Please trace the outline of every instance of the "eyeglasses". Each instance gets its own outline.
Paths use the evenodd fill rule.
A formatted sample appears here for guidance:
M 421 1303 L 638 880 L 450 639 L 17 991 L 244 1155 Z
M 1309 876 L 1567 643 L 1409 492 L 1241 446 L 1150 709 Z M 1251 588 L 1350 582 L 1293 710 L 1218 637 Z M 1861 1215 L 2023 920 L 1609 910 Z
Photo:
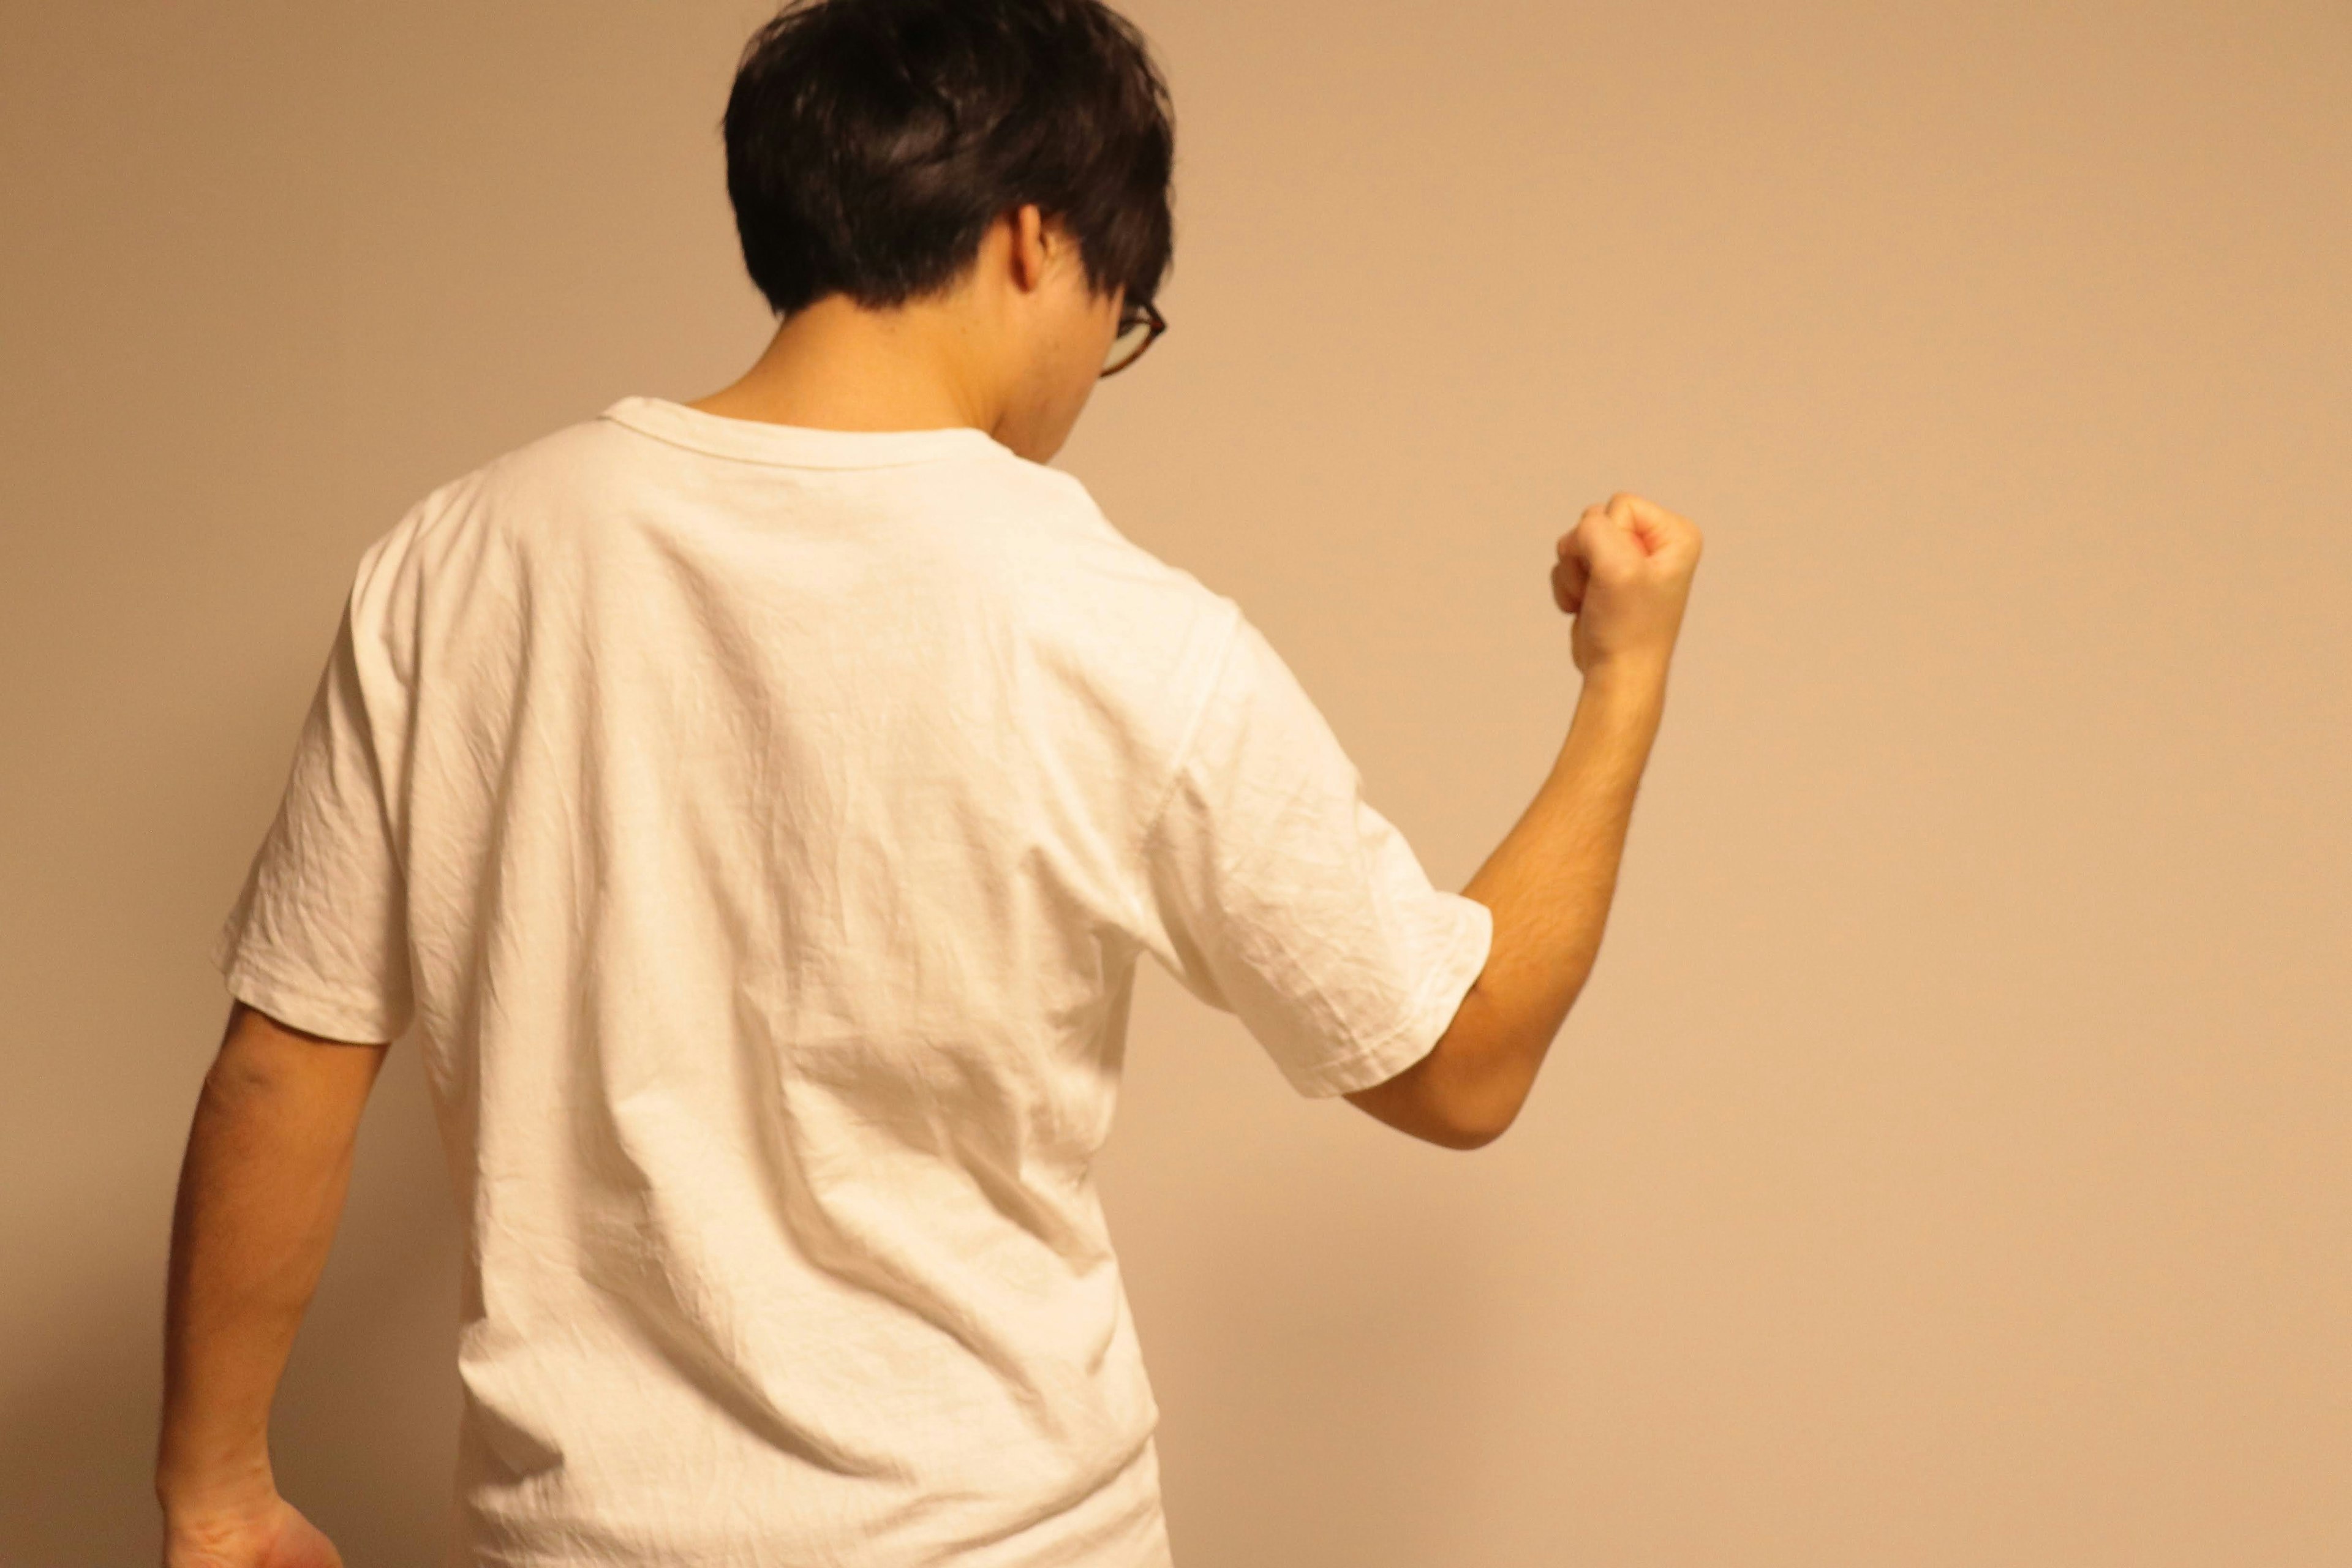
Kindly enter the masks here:
M 1100 374 L 1107 377 L 1133 363 L 1167 327 L 1166 321 L 1150 302 L 1146 301 L 1124 310 Z

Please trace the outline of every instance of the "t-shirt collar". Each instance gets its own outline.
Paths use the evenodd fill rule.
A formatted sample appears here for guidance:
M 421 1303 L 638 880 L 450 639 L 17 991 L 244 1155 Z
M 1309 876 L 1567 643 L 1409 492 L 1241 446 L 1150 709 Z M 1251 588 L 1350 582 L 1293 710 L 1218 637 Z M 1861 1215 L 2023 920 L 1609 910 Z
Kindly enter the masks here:
M 783 466 L 841 468 L 877 468 L 1011 450 L 975 426 L 893 430 L 845 430 L 789 425 L 717 415 L 655 395 L 625 395 L 602 411 L 601 416 L 675 445 L 725 457 Z

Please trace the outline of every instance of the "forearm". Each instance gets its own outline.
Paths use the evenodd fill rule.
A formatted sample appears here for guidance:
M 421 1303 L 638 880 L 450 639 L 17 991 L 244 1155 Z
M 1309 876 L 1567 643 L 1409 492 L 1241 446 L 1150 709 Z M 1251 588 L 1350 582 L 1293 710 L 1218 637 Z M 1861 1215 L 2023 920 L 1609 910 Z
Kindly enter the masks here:
M 321 1271 L 347 1192 L 354 1131 L 354 1091 L 362 1100 L 377 1052 L 367 1047 L 301 1043 L 301 1051 L 343 1054 L 286 1067 L 284 1043 L 231 1041 L 208 1074 L 194 1117 L 175 1205 L 167 1290 L 163 1421 L 156 1459 L 155 1490 L 168 1511 L 205 1509 L 269 1493 L 273 1487 L 267 1437 L 269 1407 L 302 1316 Z
M 1470 1050 L 1457 1067 L 1474 1122 L 1499 1130 L 1514 1119 L 1597 957 L 1612 903 L 1636 792 L 1663 715 L 1666 679 L 1664 666 L 1599 666 L 1586 678 L 1569 731 L 1548 778 L 1525 813 L 1463 890 L 1492 910 L 1496 937 L 1488 962 L 1465 1000 L 1462 1016 Z

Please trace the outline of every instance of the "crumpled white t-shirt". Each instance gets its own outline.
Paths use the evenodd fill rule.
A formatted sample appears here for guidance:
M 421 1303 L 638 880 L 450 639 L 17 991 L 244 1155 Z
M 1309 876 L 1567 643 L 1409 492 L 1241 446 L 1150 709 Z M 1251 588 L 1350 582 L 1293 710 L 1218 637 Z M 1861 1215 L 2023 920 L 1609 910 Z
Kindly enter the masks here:
M 292 1026 L 337 1039 L 391 1041 L 415 1027 L 465 1227 L 459 1369 L 465 1395 L 452 1564 L 551 1568 L 1159 1568 L 1171 1561 L 1152 1436 L 1157 1413 L 1089 1165 L 1111 1129 L 1137 958 L 1149 953 L 1202 1000 L 1236 1015 L 1298 1094 L 1328 1097 L 1387 1079 L 1427 1053 L 1486 961 L 1488 909 L 1433 886 L 1282 659 L 1231 600 L 1126 540 L 1070 474 L 1021 458 L 976 427 L 854 433 L 745 421 L 635 395 L 444 484 L 363 552 L 280 802 L 213 952 L 232 994 Z

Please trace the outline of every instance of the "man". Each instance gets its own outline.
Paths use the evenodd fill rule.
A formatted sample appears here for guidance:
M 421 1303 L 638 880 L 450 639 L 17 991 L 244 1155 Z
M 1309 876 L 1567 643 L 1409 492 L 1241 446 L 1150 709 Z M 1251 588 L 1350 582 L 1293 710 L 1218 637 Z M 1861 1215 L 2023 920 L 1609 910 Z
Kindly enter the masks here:
M 171 1568 L 320 1568 L 340 1557 L 274 1487 L 266 1438 L 269 1400 L 340 1213 L 356 1121 L 388 1045 L 415 1025 L 466 1226 L 458 1527 L 449 1562 L 514 1568 L 741 1564 L 1167 1565 L 1150 1394 L 1089 1169 L 1111 1123 L 1136 961 L 1148 953 L 1202 1000 L 1238 1015 L 1288 1082 L 1452 1150 L 1482 1147 L 1510 1125 L 1596 953 L 1700 542 L 1687 521 L 1622 493 L 1559 538 L 1551 582 L 1585 685 L 1558 763 L 1528 811 L 1461 895 L 1434 889 L 1287 668 L 1233 601 L 1126 541 L 1051 458 L 1099 378 L 1149 345 L 1170 250 L 1171 117 L 1142 39 L 1095 0 L 831 0 L 782 12 L 748 47 L 724 119 L 729 182 L 748 267 L 781 325 L 743 378 L 692 404 L 634 395 L 442 486 L 363 552 L 273 822 L 214 949 L 236 1004 L 194 1116 L 175 1218 L 158 1478 Z

